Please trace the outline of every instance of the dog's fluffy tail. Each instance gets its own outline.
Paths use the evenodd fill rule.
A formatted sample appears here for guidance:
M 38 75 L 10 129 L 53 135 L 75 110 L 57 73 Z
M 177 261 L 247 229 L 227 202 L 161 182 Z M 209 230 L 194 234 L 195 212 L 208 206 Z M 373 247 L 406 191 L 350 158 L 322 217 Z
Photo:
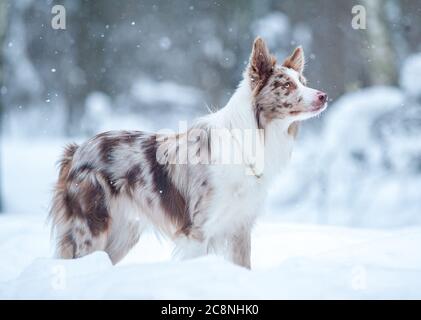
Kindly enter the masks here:
M 59 176 L 54 188 L 54 194 L 51 208 L 49 213 L 48 220 L 52 225 L 51 232 L 51 237 L 55 239 L 56 245 L 56 257 L 67 258 L 72 258 L 74 255 L 73 249 L 70 243 L 66 244 L 66 240 L 58 229 L 63 229 L 59 226 L 63 226 L 68 218 L 66 211 L 66 207 L 65 203 L 66 199 L 67 181 L 73 158 L 75 153 L 79 147 L 76 143 L 67 145 L 59 162 Z

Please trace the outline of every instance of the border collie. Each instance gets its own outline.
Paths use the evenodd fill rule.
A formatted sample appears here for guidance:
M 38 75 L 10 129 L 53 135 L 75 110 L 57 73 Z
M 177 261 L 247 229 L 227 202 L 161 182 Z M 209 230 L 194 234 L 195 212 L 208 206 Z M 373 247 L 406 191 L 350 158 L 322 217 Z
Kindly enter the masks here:
M 138 131 L 112 131 L 99 134 L 79 146 L 75 144 L 68 145 L 61 160 L 58 180 L 56 184 L 50 213 L 57 257 L 64 258 L 78 258 L 97 250 L 102 250 L 108 253 L 113 263 L 119 262 L 137 242 L 143 230 L 150 225 L 175 242 L 176 253 L 183 258 L 190 258 L 212 253 L 220 254 L 236 264 L 250 269 L 251 230 L 256 218 L 262 211 L 266 194 L 271 182 L 290 159 L 293 143 L 297 134 L 298 122 L 319 115 L 327 107 L 327 95 L 320 91 L 307 87 L 303 74 L 304 64 L 304 51 L 300 46 L 280 65 L 270 53 L 262 38 L 255 38 L 249 62 L 243 74 L 243 79 L 225 107 L 198 120 L 182 133 L 149 133 Z

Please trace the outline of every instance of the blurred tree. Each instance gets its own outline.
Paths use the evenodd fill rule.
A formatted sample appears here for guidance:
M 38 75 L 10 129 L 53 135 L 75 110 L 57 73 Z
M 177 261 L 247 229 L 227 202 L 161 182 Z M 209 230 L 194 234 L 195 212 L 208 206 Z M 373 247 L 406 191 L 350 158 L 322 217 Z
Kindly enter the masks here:
M 6 24 L 7 14 L 8 10 L 6 1 L 0 1 L 0 47 L 1 49 L 5 38 L 6 31 L 6 27 L 7 23 Z M 3 90 L 3 79 L 4 75 L 3 68 L 4 61 L 3 57 L 3 53 L 0 49 L 0 139 L 3 128 L 2 124 L 3 122 L 3 116 L 4 110 L 2 94 Z M 1 185 L 1 171 L 0 174 L 0 213 L 2 212 L 3 206 L 3 199 Z M 0 149 L 0 160 L 1 158 L 1 147 Z M 1 162 L 0 167 L 1 169 Z
M 81 133 L 80 120 L 84 115 L 86 98 L 91 91 L 102 91 L 106 90 L 104 83 L 105 79 L 104 72 L 100 70 L 104 67 L 104 38 L 102 37 L 106 23 L 102 19 L 105 11 L 107 7 L 103 1 L 90 1 L 72 0 L 74 8 L 69 13 L 69 21 L 71 37 L 74 45 L 72 51 L 74 60 L 72 65 L 68 68 L 74 68 L 79 71 L 74 81 L 66 84 L 65 90 L 66 100 L 71 102 L 67 104 L 67 120 L 66 135 L 70 136 L 79 134 Z M 68 55 L 68 51 L 64 51 L 63 60 Z
M 403 31 L 402 33 L 407 41 L 410 52 L 421 51 L 421 23 L 419 23 L 420 18 L 421 14 L 421 7 L 419 1 L 407 0 L 402 0 L 400 1 L 395 1 L 399 3 L 401 11 L 401 15 L 399 21 L 399 26 Z
M 370 79 L 370 85 L 383 85 L 396 84 L 397 80 L 397 74 L 394 51 L 391 44 L 392 42 L 391 35 L 387 27 L 388 22 L 386 12 L 386 7 L 384 2 L 380 0 L 363 0 L 362 3 L 366 6 L 367 14 L 367 28 L 366 33 L 368 41 L 368 47 L 364 50 L 367 55 Z
M 410 50 L 408 40 L 406 34 L 405 19 L 402 12 L 402 1 L 388 0 L 385 5 L 385 15 L 387 22 L 388 31 L 390 34 L 390 42 L 393 47 L 395 58 L 395 65 L 399 70 L 406 56 L 407 57 Z

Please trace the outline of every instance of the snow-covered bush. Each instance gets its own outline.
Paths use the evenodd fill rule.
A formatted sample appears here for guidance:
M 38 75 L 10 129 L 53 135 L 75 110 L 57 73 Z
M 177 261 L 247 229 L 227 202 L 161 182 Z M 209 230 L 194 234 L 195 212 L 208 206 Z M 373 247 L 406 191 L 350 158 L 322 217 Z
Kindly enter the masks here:
M 421 98 L 421 53 L 418 53 L 411 56 L 406 60 L 403 66 L 402 72 L 401 74 L 400 83 L 402 87 L 409 96 L 415 98 Z

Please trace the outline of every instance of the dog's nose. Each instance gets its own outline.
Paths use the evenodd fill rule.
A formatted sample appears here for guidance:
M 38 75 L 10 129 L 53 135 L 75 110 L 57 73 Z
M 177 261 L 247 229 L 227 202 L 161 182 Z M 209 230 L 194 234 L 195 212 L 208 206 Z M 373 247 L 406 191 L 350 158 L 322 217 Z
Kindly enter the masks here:
M 317 93 L 319 101 L 324 104 L 327 100 L 328 97 L 326 93 L 322 92 L 318 92 L 318 95 Z

